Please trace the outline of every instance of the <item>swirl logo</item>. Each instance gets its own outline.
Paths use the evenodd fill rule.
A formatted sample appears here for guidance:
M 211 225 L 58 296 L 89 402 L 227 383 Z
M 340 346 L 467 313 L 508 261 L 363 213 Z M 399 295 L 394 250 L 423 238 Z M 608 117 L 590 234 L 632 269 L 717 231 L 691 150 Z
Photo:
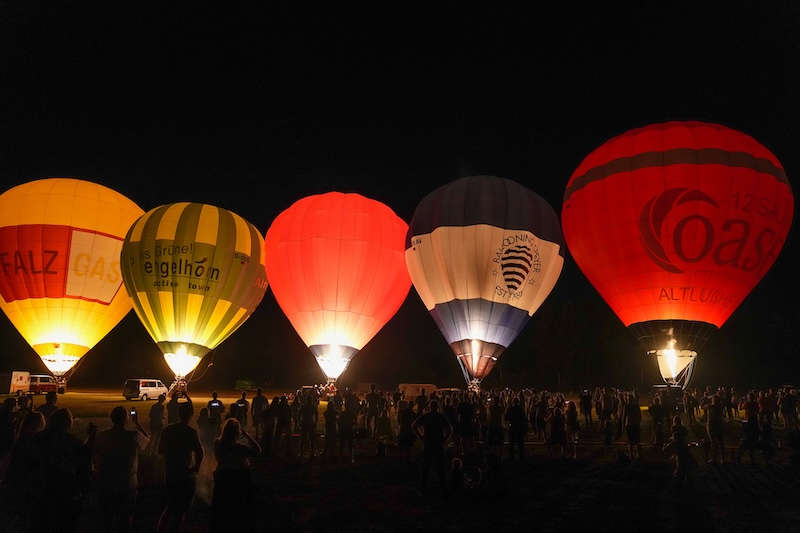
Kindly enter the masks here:
M 652 260 L 663 269 L 673 273 L 683 273 L 684 271 L 677 267 L 668 256 L 664 248 L 662 231 L 665 219 L 675 207 L 689 202 L 696 201 L 719 207 L 716 201 L 700 190 L 690 190 L 686 188 L 672 188 L 664 191 L 649 200 L 642 209 L 639 220 L 640 239 L 643 246 Z M 702 224 L 706 231 L 706 237 L 713 237 L 713 229 L 708 219 L 698 214 L 694 214 L 681 220 L 675 230 L 674 242 L 677 255 L 684 260 L 690 262 L 698 261 L 709 251 L 704 248 L 710 248 L 712 239 L 706 239 L 706 245 L 698 256 L 689 259 L 684 252 L 681 239 L 685 225 L 691 221 L 696 220 Z

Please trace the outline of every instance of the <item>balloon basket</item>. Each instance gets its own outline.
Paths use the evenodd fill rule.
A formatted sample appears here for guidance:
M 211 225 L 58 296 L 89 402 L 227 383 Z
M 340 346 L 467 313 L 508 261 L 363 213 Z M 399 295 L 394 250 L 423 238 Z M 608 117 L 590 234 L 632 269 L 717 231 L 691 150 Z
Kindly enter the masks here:
M 188 391 L 188 384 L 187 380 L 183 377 L 176 376 L 175 379 L 168 389 L 168 396 L 171 396 L 175 393 L 179 393 L 186 394 Z
M 478 379 L 473 379 L 468 382 L 467 389 L 468 391 L 478 393 L 480 392 L 480 380 Z

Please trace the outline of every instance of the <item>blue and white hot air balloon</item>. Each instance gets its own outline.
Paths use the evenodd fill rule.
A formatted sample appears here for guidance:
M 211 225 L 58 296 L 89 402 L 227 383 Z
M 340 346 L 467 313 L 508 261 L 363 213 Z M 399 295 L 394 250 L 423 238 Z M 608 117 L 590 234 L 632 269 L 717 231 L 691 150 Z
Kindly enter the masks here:
M 512 180 L 489 176 L 474 176 L 459 179 L 437 189 L 425 197 L 417 207 L 409 228 L 406 245 L 406 263 L 414 286 L 457 358 L 468 383 L 476 385 L 489 374 L 502 353 L 515 339 L 555 285 L 564 263 L 562 238 L 558 216 L 546 200 Z

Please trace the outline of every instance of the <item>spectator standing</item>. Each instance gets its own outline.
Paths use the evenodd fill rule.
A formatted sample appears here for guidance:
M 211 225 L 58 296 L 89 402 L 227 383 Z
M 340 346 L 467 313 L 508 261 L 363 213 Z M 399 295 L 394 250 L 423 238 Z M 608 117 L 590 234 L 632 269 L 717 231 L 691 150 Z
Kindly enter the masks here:
M 514 459 L 514 448 L 517 448 L 520 461 L 524 460 L 524 455 L 525 437 L 527 433 L 527 418 L 523 409 L 520 398 L 515 396 L 512 401 L 512 403 L 506 413 L 506 419 L 509 425 L 509 458 Z
M 707 411 L 706 429 L 710 444 L 711 450 L 711 459 L 707 462 L 716 464 L 718 456 L 724 464 L 725 459 L 724 450 L 724 406 L 723 402 L 727 403 L 727 400 L 722 400 L 719 396 L 715 395 Z
M 235 417 L 239 422 L 242 428 L 245 428 L 247 425 L 248 417 L 248 413 L 250 405 L 246 398 L 247 394 L 246 391 L 242 391 L 241 396 L 235 403 Z
M 70 433 L 74 421 L 69 409 L 59 408 L 49 418 L 45 429 L 34 436 L 31 443 L 32 453 L 36 460 L 36 465 L 31 474 L 38 501 L 48 501 L 48 511 L 43 513 L 37 506 L 33 510 L 32 531 L 72 532 L 77 530 L 83 498 L 88 489 L 91 465 L 91 450 L 95 436 L 95 428 L 91 425 L 88 440 L 84 443 Z
M 138 460 L 140 452 L 144 450 L 148 443 L 148 435 L 139 423 L 135 411 L 130 415 L 136 430 L 129 430 L 125 427 L 128 420 L 128 412 L 123 406 L 117 406 L 110 413 L 112 428 L 97 434 L 93 451 L 93 460 L 95 468 L 99 503 L 103 518 L 104 532 L 130 532 L 132 518 L 135 508 L 138 485 Z
M 632 460 L 635 458 L 641 460 L 641 411 L 638 396 L 635 392 L 628 395 L 625 408 L 625 423 L 629 452 L 629 456 Z M 634 449 L 636 452 L 634 455 Z
M 212 394 L 212 398 L 207 404 L 207 406 L 209 417 L 216 419 L 217 425 L 218 427 L 221 426 L 224 413 L 225 407 L 224 403 L 218 398 L 218 394 L 215 390 Z
M 149 416 L 150 442 L 150 446 L 152 450 L 157 450 L 161 434 L 164 427 L 164 419 L 166 394 L 159 394 L 157 401 L 150 409 Z
M 338 438 L 338 421 L 339 415 L 333 402 L 329 402 L 324 413 L 325 421 L 325 445 L 324 454 L 326 458 L 336 457 L 336 446 Z
M 262 414 L 269 406 L 268 398 L 264 396 L 261 388 L 257 388 L 256 394 L 251 403 L 251 417 L 255 432 L 255 437 L 258 442 L 263 442 L 263 438 L 265 419 Z
M 159 453 L 164 457 L 165 465 L 167 502 L 158 524 L 158 533 L 179 531 L 194 496 L 196 485 L 196 476 L 202 463 L 204 456 L 203 448 L 199 440 L 197 431 L 188 425 L 193 413 L 192 402 L 180 404 L 179 413 L 179 422 L 169 425 L 163 430 L 159 447 Z
M 567 452 L 571 452 L 573 459 L 577 459 L 577 448 L 579 427 L 578 414 L 577 409 L 574 402 L 570 401 L 568 404 L 565 416 L 566 437 L 567 445 Z M 589 404 L 589 408 L 591 408 L 591 401 Z
M 221 434 L 215 443 L 214 450 L 218 465 L 214 475 L 214 490 L 212 498 L 211 532 L 244 532 L 253 531 L 255 514 L 251 512 L 253 505 L 251 471 L 250 460 L 258 455 L 261 451 L 257 442 L 241 426 L 238 420 L 231 418 L 226 421 Z M 238 443 L 240 436 L 245 436 L 248 445 Z
M 444 444 L 452 433 L 452 428 L 443 415 L 438 412 L 438 403 L 433 399 L 429 404 L 428 412 L 421 416 L 413 423 L 412 427 L 424 443 L 423 464 L 421 483 L 423 491 L 427 489 L 427 482 L 430 469 L 434 468 L 440 481 L 442 494 L 446 495 L 447 490 L 445 478 L 444 461 Z

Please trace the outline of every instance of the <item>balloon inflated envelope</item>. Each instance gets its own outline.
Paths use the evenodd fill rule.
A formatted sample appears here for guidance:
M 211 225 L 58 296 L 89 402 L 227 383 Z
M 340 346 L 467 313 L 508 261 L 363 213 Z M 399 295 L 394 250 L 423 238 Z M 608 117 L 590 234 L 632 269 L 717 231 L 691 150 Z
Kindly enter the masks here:
M 205 354 L 216 347 L 246 321 L 263 298 L 267 285 L 264 263 L 264 245 L 262 236 L 254 226 L 233 212 L 207 204 L 181 202 L 158 207 L 146 213 L 129 230 L 122 249 L 122 270 L 125 286 L 133 301 L 135 310 L 146 329 L 163 353 L 167 363 L 178 378 L 183 378 L 194 369 Z
M 108 188 L 88 181 L 68 178 L 49 178 L 29 182 L 15 187 L 0 195 L 0 307 L 25 339 L 39 355 L 47 368 L 58 378 L 63 376 L 131 310 L 131 301 L 122 286 L 119 256 L 125 234 L 130 226 L 143 212 L 132 200 Z
M 554 287 L 564 263 L 558 217 L 546 201 L 528 189 L 511 180 L 489 176 L 474 176 L 457 180 L 430 193 L 418 205 L 409 229 L 406 242 L 406 263 L 413 283 L 420 297 L 455 354 L 467 377 L 480 380 L 487 376 L 504 350 L 511 344 Z

